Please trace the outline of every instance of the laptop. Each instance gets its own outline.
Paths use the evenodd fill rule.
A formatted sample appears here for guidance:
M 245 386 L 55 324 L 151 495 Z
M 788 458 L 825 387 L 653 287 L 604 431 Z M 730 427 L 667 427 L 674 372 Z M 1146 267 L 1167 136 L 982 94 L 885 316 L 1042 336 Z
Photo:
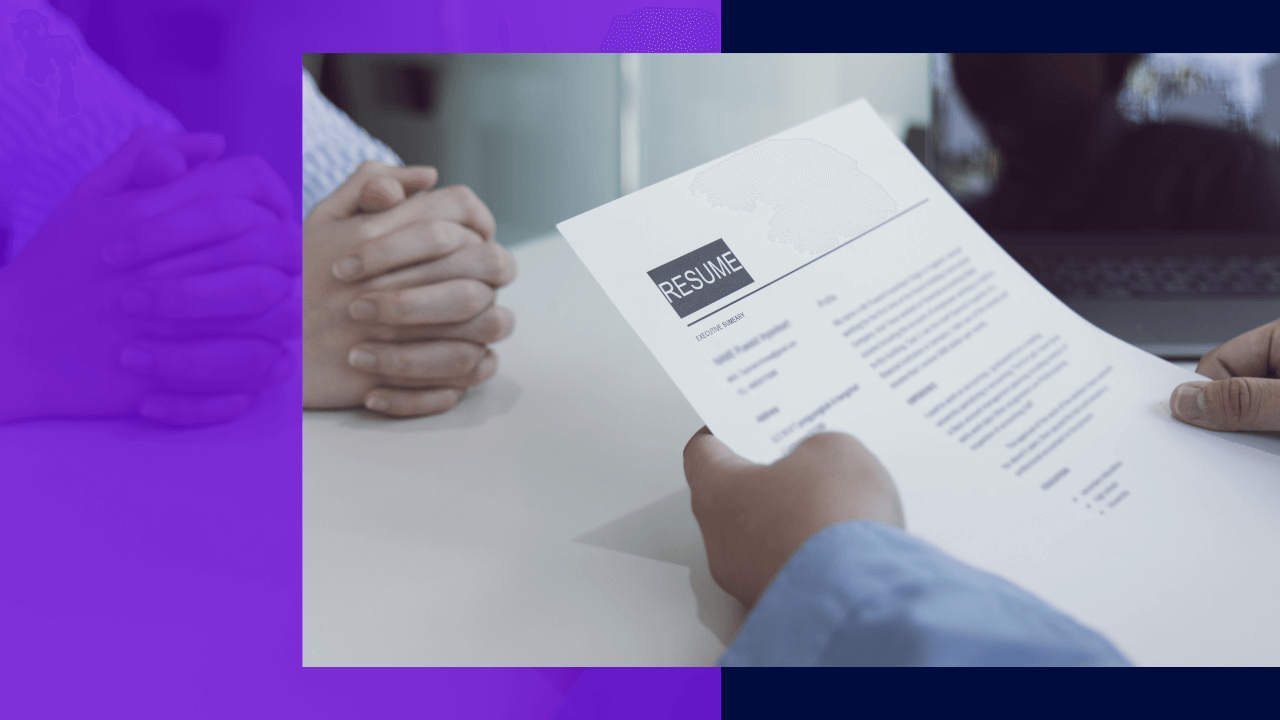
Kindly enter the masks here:
M 1115 336 L 1170 361 L 1195 361 L 1225 341 L 1280 317 L 1280 234 L 1267 232 L 1181 231 L 1135 233 L 1044 230 L 1011 232 L 990 224 L 987 232 L 1041 283 L 1085 319 Z M 990 192 L 998 179 L 996 153 L 968 106 L 951 72 L 949 56 L 935 55 L 931 66 L 935 108 L 925 143 L 925 165 L 964 206 L 980 207 L 984 192 Z M 1210 81 L 1184 91 L 1195 95 L 1196 123 L 1239 128 L 1239 107 L 1231 107 L 1228 96 Z M 1142 98 L 1151 114 L 1161 114 L 1150 108 L 1164 102 L 1164 116 L 1185 124 L 1188 118 L 1168 109 L 1180 102 L 1178 92 L 1165 87 L 1153 97 Z M 1163 58 L 1151 68 L 1139 67 L 1147 87 L 1161 70 L 1176 78 L 1176 59 Z M 1270 101 L 1280 116 L 1280 96 Z M 1210 106 L 1221 96 L 1221 109 Z M 1191 61 L 1192 71 L 1205 71 Z
M 1107 332 L 1153 354 L 1172 361 L 1194 361 L 1228 340 L 1280 317 L 1280 238 L 1248 235 L 1137 236 L 1133 235 L 1014 235 L 998 233 L 992 236 L 1035 278 L 1082 317 Z

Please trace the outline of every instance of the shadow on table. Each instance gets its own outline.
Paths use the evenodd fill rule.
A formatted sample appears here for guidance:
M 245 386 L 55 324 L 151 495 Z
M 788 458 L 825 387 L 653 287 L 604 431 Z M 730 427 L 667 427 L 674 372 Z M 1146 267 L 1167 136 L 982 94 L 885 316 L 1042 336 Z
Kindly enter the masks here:
M 371 423 L 378 423 L 378 428 L 396 432 L 419 432 L 437 430 L 476 427 L 493 417 L 509 413 L 518 400 L 523 387 L 509 376 L 499 374 L 481 386 L 470 389 L 459 404 L 445 413 L 427 417 L 407 419 L 390 418 L 367 411 L 341 413 L 339 424 L 344 426 L 368 428 Z
M 744 618 L 744 607 L 716 584 L 710 574 L 702 537 L 690 508 L 690 491 L 686 488 L 664 497 L 646 506 L 576 538 L 575 542 L 679 565 L 689 568 L 691 585 L 697 604 L 698 620 L 726 645 L 730 644 Z

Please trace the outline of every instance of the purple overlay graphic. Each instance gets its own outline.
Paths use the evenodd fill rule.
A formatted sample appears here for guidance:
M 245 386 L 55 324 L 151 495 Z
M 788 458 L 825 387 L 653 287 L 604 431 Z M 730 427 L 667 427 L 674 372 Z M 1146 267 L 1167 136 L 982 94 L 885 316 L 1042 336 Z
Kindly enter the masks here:
M 638 9 L 627 15 L 616 17 L 612 20 L 600 47 L 600 52 L 720 52 L 720 24 L 718 15 L 711 11 L 694 8 L 665 8 L 652 7 Z
M 638 43 L 647 43 L 659 52 L 719 51 L 721 2 L 717 0 L 683 0 L 667 3 L 639 0 L 433 0 L 411 4 L 395 0 L 372 0 L 354 5 L 343 0 L 317 0 L 303 16 L 295 19 L 303 39 L 300 49 L 307 52 L 600 52 L 607 38 L 617 38 L 622 32 L 622 45 L 607 51 L 644 51 Z M 666 29 L 650 28 L 649 22 L 665 23 Z
M 299 272 L 296 224 L 286 220 L 293 208 L 284 185 L 258 157 L 250 156 L 219 161 L 223 138 L 209 134 L 171 134 L 140 127 L 120 149 L 84 178 L 3 271 L 0 295 L 6 338 L 19 352 L 6 353 L 0 367 L 7 377 L 24 379 L 9 389 L 0 421 L 137 415 L 167 425 L 201 425 L 234 419 L 246 411 L 258 393 L 294 374 L 294 364 L 282 342 L 297 335 L 297 307 L 290 299 L 291 279 Z
M 0 637 L 4 660 L 0 715 L 7 717 L 259 718 L 718 718 L 718 669 L 301 668 L 301 389 L 299 276 L 301 267 L 299 62 L 301 51 L 445 51 L 506 49 L 599 50 L 614 17 L 631 16 L 639 3 L 389 2 L 254 3 L 189 0 L 0 0 L 0 15 L 13 33 L 0 34 L 0 368 Z
M 71 70 L 80 54 L 77 44 L 69 35 L 48 33 L 48 19 L 35 10 L 26 9 L 19 12 L 16 19 L 12 24 L 14 39 L 19 41 L 28 57 L 24 65 L 24 77 L 42 85 L 46 83 L 50 76 L 56 73 L 59 79 L 58 118 L 65 118 L 77 114 L 79 107 L 75 96 L 74 81 Z

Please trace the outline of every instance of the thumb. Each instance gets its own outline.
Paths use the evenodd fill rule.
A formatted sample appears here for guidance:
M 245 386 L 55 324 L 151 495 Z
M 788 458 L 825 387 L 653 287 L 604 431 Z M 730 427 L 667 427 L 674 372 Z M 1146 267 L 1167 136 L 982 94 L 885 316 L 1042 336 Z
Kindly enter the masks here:
M 1169 401 L 1173 416 L 1186 423 L 1211 430 L 1228 431 L 1280 431 L 1280 379 L 1271 379 L 1247 377 L 1234 377 L 1210 382 L 1200 381 L 1184 383 L 1175 389 Z
M 361 191 L 358 202 L 360 211 L 368 213 L 377 212 L 391 208 L 406 199 L 406 192 L 402 183 L 387 176 L 378 176 L 367 180 Z
M 181 152 L 172 146 L 157 145 L 142 150 L 136 160 L 130 179 L 132 187 L 145 188 L 158 187 L 174 180 L 183 175 L 187 170 L 187 161 Z
M 366 197 L 368 182 L 375 178 L 386 178 L 401 185 L 398 192 L 407 195 L 417 191 L 431 189 L 438 179 L 438 172 L 434 167 L 422 166 L 391 166 L 375 161 L 366 161 L 333 192 L 314 206 L 307 220 L 311 222 L 330 222 L 349 218 L 365 210 L 366 203 L 380 203 L 374 197 Z M 375 196 L 378 185 L 368 188 Z M 380 202 L 389 202 L 386 197 Z
M 724 443 L 716 438 L 705 425 L 688 442 L 684 451 L 684 468 L 687 481 L 695 494 L 709 486 L 714 486 L 726 481 L 733 474 L 756 465 L 739 456 Z
M 103 196 L 123 191 L 131 186 L 152 187 L 169 182 L 193 166 L 219 158 L 225 149 L 225 139 L 220 135 L 212 133 L 172 133 L 148 127 L 141 127 L 117 149 L 114 154 L 83 178 L 77 188 L 79 192 Z

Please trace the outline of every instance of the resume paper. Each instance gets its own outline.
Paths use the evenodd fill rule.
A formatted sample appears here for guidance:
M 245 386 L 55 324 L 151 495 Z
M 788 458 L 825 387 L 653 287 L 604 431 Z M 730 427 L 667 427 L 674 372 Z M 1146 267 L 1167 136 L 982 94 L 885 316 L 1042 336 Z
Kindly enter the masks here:
M 1201 378 L 1133 347 L 1088 324 L 1037 283 L 974 222 L 888 129 L 867 102 L 859 100 L 734 153 L 562 222 L 558 229 L 713 432 L 742 457 L 771 464 L 815 432 L 840 431 L 855 435 L 889 469 L 902 495 L 909 530 L 966 562 L 1005 577 L 1107 636 L 1132 661 L 1144 664 L 1280 664 L 1280 441 L 1274 435 L 1214 433 L 1185 425 L 1170 417 L 1167 400 L 1176 385 Z

